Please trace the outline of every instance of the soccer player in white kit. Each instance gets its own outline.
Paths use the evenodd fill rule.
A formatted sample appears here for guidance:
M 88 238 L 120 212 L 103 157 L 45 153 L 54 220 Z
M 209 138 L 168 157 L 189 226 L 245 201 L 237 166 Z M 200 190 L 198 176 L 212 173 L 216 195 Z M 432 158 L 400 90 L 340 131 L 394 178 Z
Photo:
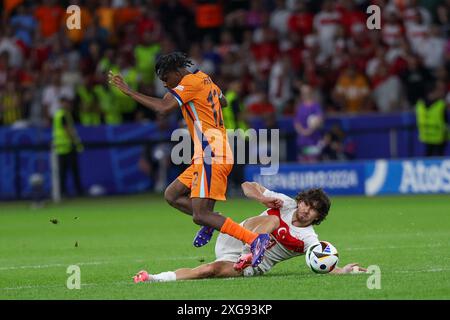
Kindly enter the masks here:
M 255 182 L 244 182 L 241 187 L 247 197 L 258 201 L 268 207 L 261 215 L 247 219 L 240 224 L 254 232 L 271 234 L 272 240 L 261 263 L 256 267 L 251 267 L 252 257 L 248 245 L 226 234 L 218 234 L 215 250 L 216 258 L 214 262 L 201 265 L 195 268 L 184 268 L 173 271 L 151 274 L 144 270 L 133 277 L 135 283 L 141 282 L 168 281 L 223 277 L 253 276 L 265 274 L 278 263 L 300 255 L 304 254 L 310 246 L 320 243 L 312 225 L 321 223 L 327 215 L 331 204 L 327 195 L 320 189 L 311 189 L 301 192 L 296 196 L 295 200 L 283 194 L 271 191 Z M 340 268 L 336 267 L 331 273 L 341 273 L 366 272 L 366 269 L 360 267 L 355 262 Z

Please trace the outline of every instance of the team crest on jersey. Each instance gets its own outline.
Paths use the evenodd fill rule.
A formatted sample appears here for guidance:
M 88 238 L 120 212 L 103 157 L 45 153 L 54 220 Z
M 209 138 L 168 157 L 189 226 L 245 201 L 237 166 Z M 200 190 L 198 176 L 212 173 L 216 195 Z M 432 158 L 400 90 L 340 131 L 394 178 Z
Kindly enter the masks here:
M 179 84 L 176 88 L 175 86 L 175 90 L 182 91 L 184 90 L 184 86 L 180 85 Z
M 281 244 L 289 250 L 296 251 L 294 252 L 304 253 L 304 242 L 298 239 L 291 234 L 289 230 L 289 227 L 281 218 L 279 209 L 269 209 L 267 212 L 268 215 L 273 215 L 277 216 L 280 220 L 280 225 L 277 229 L 272 232 L 272 236 Z
M 277 231 L 277 235 L 282 239 L 284 240 L 286 238 L 287 232 L 287 228 L 285 227 L 281 227 L 276 230 Z

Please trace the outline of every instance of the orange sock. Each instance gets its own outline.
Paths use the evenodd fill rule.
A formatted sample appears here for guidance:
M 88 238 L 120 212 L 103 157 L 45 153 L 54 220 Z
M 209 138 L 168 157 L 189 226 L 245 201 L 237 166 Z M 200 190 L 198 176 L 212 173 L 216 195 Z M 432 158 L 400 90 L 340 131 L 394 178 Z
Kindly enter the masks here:
M 247 229 L 235 222 L 231 219 L 230 218 L 226 218 L 226 219 L 220 230 L 221 233 L 223 233 L 227 234 L 248 244 L 251 244 L 258 236 L 258 234 L 251 231 Z

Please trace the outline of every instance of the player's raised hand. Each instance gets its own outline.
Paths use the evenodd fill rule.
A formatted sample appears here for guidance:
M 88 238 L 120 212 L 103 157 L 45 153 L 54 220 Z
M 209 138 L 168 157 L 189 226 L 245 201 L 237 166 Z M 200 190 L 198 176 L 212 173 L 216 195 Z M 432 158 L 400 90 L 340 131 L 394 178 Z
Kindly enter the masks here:
M 109 71 L 108 76 L 108 83 L 116 87 L 120 90 L 125 94 L 128 95 L 131 93 L 131 89 L 130 88 L 126 83 L 123 78 L 120 74 L 115 75 L 112 71 Z
M 272 197 L 266 197 L 261 201 L 266 207 L 271 208 L 277 209 L 282 207 L 283 205 L 283 201 L 280 199 Z

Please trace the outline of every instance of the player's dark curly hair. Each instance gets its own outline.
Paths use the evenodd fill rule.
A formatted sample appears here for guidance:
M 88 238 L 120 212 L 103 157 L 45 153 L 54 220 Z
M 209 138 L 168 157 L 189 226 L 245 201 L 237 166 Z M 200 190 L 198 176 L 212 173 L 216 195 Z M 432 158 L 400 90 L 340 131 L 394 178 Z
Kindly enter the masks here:
M 187 58 L 187 54 L 180 52 L 173 52 L 168 54 L 159 56 L 156 62 L 155 69 L 156 75 L 160 78 L 166 74 L 171 71 L 176 71 L 180 69 L 180 68 L 184 68 L 189 67 L 193 65 L 192 61 Z
M 330 198 L 327 195 L 321 188 L 312 188 L 314 189 L 309 189 L 301 192 L 297 194 L 295 198 L 297 202 L 303 201 L 308 205 L 313 207 L 319 214 L 319 219 L 313 222 L 313 224 L 318 225 L 325 219 L 328 214 L 331 204 Z

